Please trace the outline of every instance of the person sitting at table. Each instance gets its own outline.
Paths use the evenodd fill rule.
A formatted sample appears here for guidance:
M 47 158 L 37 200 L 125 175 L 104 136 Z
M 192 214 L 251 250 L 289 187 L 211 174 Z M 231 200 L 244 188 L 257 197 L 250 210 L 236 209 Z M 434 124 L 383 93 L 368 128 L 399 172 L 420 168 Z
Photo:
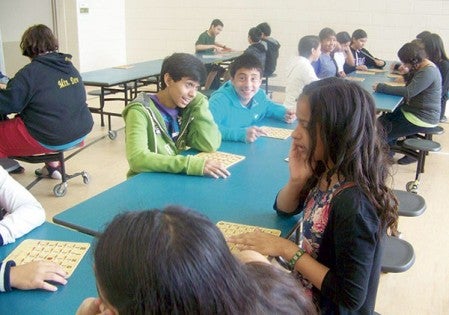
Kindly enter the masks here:
M 70 55 L 58 52 L 58 43 L 50 28 L 44 25 L 40 24 L 29 27 L 23 34 L 20 45 L 23 55 L 30 58 L 31 62 L 20 70 L 8 83 L 6 89 L 0 89 L 0 115 L 17 114 L 14 118 L 0 121 L 0 158 L 12 156 L 27 156 L 47 153 L 70 148 L 82 142 L 93 127 L 93 119 L 86 102 L 86 92 L 79 72 L 72 64 Z M 43 168 L 35 171 L 37 176 L 61 179 L 61 171 L 59 162 L 47 162 Z
M 244 51 L 244 53 L 251 54 L 258 58 L 262 65 L 265 65 L 267 54 L 267 50 L 266 46 L 262 43 L 261 39 L 262 37 L 262 33 L 258 28 L 254 27 L 249 30 L 248 35 L 248 41 L 250 44 L 248 48 Z
M 317 314 L 310 300 L 303 294 L 303 290 L 291 275 L 276 269 L 261 255 L 251 255 L 251 259 L 258 257 L 256 262 L 241 263 L 233 256 L 220 230 L 205 217 L 193 211 L 176 206 L 172 206 L 161 210 L 156 209 L 144 211 L 123 213 L 115 217 L 99 238 L 94 253 L 94 265 L 99 298 L 86 298 L 79 308 L 76 315 L 111 314 L 294 314 Z
M 354 65 L 347 63 L 345 64 L 344 69 L 345 73 L 348 74 L 357 70 L 366 70 L 369 68 L 375 68 L 382 69 L 387 63 L 383 60 L 379 59 L 375 57 L 367 50 L 364 47 L 367 41 L 367 34 L 363 29 L 358 29 L 353 32 L 352 37 L 352 41 L 350 47 L 354 60 Z
M 297 100 L 303 89 L 306 85 L 318 79 L 312 66 L 311 63 L 318 60 L 321 53 L 320 41 L 317 36 L 309 35 L 301 38 L 298 44 L 298 52 L 299 56 L 292 60 L 287 67 L 287 80 L 285 94 L 284 106 L 289 109 L 296 110 L 296 106 Z
M 393 86 L 383 83 L 378 83 L 374 84 L 373 88 L 376 92 L 402 96 L 404 97 L 404 101 L 391 113 L 386 113 L 379 117 L 379 120 L 385 130 L 387 140 L 390 146 L 395 145 L 397 138 L 413 135 L 419 133 L 424 133 L 428 130 L 438 125 L 440 119 L 441 103 L 441 76 L 439 70 L 431 61 L 426 58 L 426 54 L 423 47 L 419 44 L 414 42 L 404 44 L 398 51 L 398 56 L 405 68 L 409 69 L 409 74 L 405 77 L 406 81 L 406 86 Z M 415 158 L 408 156 L 404 156 L 396 162 L 403 165 L 416 162 Z
M 272 76 L 275 71 L 277 66 L 277 62 L 279 55 L 279 50 L 281 46 L 277 40 L 271 36 L 271 27 L 266 21 L 257 25 L 257 27 L 262 33 L 262 42 L 266 44 L 267 48 L 266 56 L 266 60 L 264 66 L 264 76 L 267 77 Z
M 333 77 L 337 75 L 337 67 L 333 58 L 332 53 L 336 46 L 336 35 L 335 31 L 330 28 L 326 27 L 320 31 L 319 36 L 321 47 L 321 54 L 318 59 L 312 63 L 312 65 L 318 78 L 323 79 L 321 78 Z
M 237 244 L 239 249 L 252 249 L 264 255 L 280 256 L 297 275 L 319 306 L 321 314 L 373 314 L 381 266 L 383 240 L 388 228 L 393 235 L 397 230 L 397 203 L 392 190 L 388 187 L 390 160 L 387 154 L 387 147 L 381 136 L 377 127 L 375 103 L 370 94 L 357 83 L 337 78 L 327 78 L 308 84 L 299 99 L 296 113 L 298 124 L 292 135 L 292 143 L 289 155 L 290 176 L 287 183 L 279 192 L 273 208 L 282 216 L 290 216 L 302 213 L 303 219 L 300 238 L 300 247 L 290 240 L 258 231 L 229 237 L 228 241 Z
M 128 177 L 143 172 L 159 172 L 182 173 L 190 175 L 207 175 L 216 178 L 229 176 L 230 174 L 222 164 L 214 160 L 201 158 L 190 155 L 180 155 L 179 153 L 189 147 L 199 151 L 212 152 L 217 150 L 221 143 L 221 134 L 209 110 L 207 98 L 197 91 L 205 76 L 205 69 L 203 63 L 195 56 L 185 53 L 174 53 L 163 61 L 161 72 L 161 90 L 156 94 L 140 93 L 137 98 L 127 105 L 122 113 L 126 127 L 126 154 L 129 165 Z
M 211 23 L 209 29 L 200 34 L 195 44 L 195 53 L 199 55 L 209 55 L 231 51 L 232 49 L 223 44 L 216 42 L 216 37 L 223 31 L 224 25 L 222 21 L 218 19 L 214 19 Z M 216 64 L 207 64 L 206 67 L 208 74 L 205 84 L 205 89 L 211 89 L 215 90 L 219 88 L 220 84 L 220 80 L 226 71 L 226 69 Z
M 351 50 L 350 51 L 351 38 L 348 32 L 343 31 L 336 34 L 336 47 L 333 52 L 333 58 L 337 66 L 337 77 L 346 77 L 346 74 L 344 70 L 344 65 L 346 64 L 354 66 L 355 64 L 353 56 Z
M 447 122 L 447 118 L 445 115 L 446 107 L 446 103 L 448 99 L 449 83 L 449 60 L 447 56 L 445 51 L 443 42 L 441 38 L 438 34 L 432 33 L 427 36 L 423 36 L 422 40 L 427 56 L 427 58 L 435 64 L 439 70 L 442 78 L 441 105 L 440 119 L 440 123 Z
M 243 54 L 235 59 L 230 66 L 230 71 L 231 79 L 211 95 L 209 102 L 211 111 L 215 120 L 218 125 L 224 140 L 247 142 L 254 142 L 261 136 L 265 135 L 263 129 L 255 125 L 266 117 L 270 117 L 290 123 L 294 122 L 294 112 L 275 102 L 268 98 L 264 91 L 260 89 L 263 71 L 263 67 L 259 60 L 250 54 Z
M 0 246 L 11 243 L 42 224 L 45 220 L 45 211 L 37 200 L 33 197 L 31 193 L 16 181 L 0 166 Z M 13 260 L 0 262 L 0 292 L 11 291 L 13 288 L 25 290 L 34 289 L 42 289 L 52 291 L 56 291 L 57 287 L 47 281 L 52 281 L 62 284 L 66 284 L 66 274 L 62 268 L 53 262 L 42 261 L 38 262 L 32 262 L 22 265 L 16 266 Z

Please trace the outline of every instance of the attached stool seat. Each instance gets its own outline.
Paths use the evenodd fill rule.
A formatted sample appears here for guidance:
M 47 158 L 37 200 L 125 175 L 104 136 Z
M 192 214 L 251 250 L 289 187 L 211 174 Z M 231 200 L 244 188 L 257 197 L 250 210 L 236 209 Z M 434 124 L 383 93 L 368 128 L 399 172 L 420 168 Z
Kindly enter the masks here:
M 407 270 L 414 264 L 415 258 L 414 250 L 411 244 L 404 240 L 397 237 L 387 236 L 384 242 L 384 250 L 381 263 L 381 270 L 384 272 L 402 272 Z M 396 190 L 392 190 L 398 200 L 398 214 L 401 216 L 414 217 L 422 215 L 426 209 L 426 204 L 423 197 L 411 192 Z
M 398 214 L 401 216 L 412 217 L 419 216 L 424 213 L 426 209 L 426 205 L 425 201 L 423 197 L 414 193 L 409 192 L 400 190 L 392 190 L 397 199 L 399 204 L 398 209 Z
M 66 194 L 68 185 L 67 181 L 73 178 L 78 176 L 82 176 L 84 184 L 88 184 L 90 180 L 89 174 L 85 171 L 80 171 L 73 174 L 66 174 L 64 151 L 56 151 L 49 153 L 45 154 L 41 154 L 29 156 L 13 156 L 9 158 L 29 163 L 41 163 L 54 162 L 58 161 L 60 165 L 61 171 L 61 183 L 54 186 L 53 192 L 56 197 L 62 197 Z M 25 188 L 30 189 L 43 177 L 38 177 L 38 178 Z M 76 152 L 67 158 L 67 159 L 76 154 Z M 78 145 L 72 148 L 80 146 Z
M 381 271 L 387 273 L 396 273 L 403 272 L 407 270 L 413 265 L 415 261 L 415 257 L 414 250 L 411 244 L 404 240 L 396 237 L 390 236 L 386 236 L 384 242 L 383 253 L 381 261 Z
M 441 150 L 441 145 L 437 142 L 430 140 L 433 134 L 441 134 L 444 130 L 440 127 L 435 127 L 435 133 L 430 132 L 425 134 L 424 138 L 416 137 L 418 138 L 410 138 L 403 141 L 400 145 L 396 145 L 390 148 L 392 151 L 405 154 L 406 155 L 417 159 L 417 165 L 415 177 L 415 180 L 407 183 L 406 186 L 407 191 L 417 193 L 418 188 L 421 174 L 424 173 L 424 168 L 426 156 L 429 152 L 437 152 Z

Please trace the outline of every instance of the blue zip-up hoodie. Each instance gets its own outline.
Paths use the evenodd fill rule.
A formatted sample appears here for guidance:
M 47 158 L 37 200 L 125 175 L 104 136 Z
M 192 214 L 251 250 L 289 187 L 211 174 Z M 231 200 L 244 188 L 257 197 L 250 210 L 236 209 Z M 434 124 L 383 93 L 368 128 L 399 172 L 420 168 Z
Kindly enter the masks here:
M 247 106 L 242 105 L 238 95 L 230 81 L 228 81 L 212 94 L 209 102 L 209 106 L 222 135 L 222 140 L 239 141 L 246 142 L 246 129 L 251 126 L 256 125 L 265 117 L 271 117 L 280 120 L 284 120 L 286 112 L 286 108 L 280 104 L 274 102 L 268 98 L 262 88 L 256 93 Z

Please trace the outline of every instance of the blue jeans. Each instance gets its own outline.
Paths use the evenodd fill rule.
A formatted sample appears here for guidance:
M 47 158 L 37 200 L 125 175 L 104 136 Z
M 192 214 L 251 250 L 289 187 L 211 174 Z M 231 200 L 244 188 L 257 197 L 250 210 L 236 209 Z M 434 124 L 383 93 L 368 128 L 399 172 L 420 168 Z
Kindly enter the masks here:
M 424 133 L 433 128 L 429 128 L 417 126 L 409 122 L 405 117 L 399 107 L 394 112 L 381 115 L 379 118 L 380 123 L 384 129 L 386 137 L 387 143 L 391 146 L 395 144 L 397 139 L 401 137 L 405 137 L 419 133 Z

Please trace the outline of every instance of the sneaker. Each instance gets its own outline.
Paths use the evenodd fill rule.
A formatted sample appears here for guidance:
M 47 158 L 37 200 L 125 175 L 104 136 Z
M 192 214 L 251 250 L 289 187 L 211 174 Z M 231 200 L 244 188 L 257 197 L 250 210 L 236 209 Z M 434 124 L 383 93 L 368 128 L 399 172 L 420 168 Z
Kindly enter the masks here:
M 440 123 L 446 123 L 448 120 L 446 116 L 444 116 L 440 118 Z
M 53 179 L 62 180 L 61 169 L 62 168 L 58 167 L 55 168 L 48 165 L 45 165 L 43 168 L 35 170 L 35 175 L 39 177 L 51 178 Z
M 400 165 L 406 165 L 411 164 L 417 162 L 417 159 L 414 158 L 409 156 L 405 156 L 403 157 L 396 162 Z

